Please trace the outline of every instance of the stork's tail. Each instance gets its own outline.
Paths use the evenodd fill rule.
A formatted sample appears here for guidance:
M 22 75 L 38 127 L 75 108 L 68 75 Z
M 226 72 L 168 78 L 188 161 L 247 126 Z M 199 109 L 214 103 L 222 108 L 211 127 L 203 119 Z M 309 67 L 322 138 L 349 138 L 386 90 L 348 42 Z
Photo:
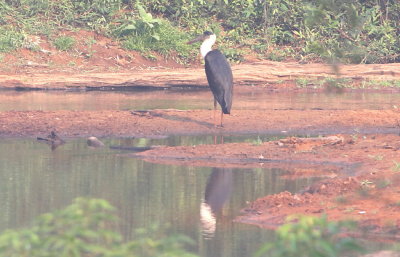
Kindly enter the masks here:
M 229 108 L 226 106 L 221 106 L 222 112 L 225 114 L 230 114 L 230 108 Z

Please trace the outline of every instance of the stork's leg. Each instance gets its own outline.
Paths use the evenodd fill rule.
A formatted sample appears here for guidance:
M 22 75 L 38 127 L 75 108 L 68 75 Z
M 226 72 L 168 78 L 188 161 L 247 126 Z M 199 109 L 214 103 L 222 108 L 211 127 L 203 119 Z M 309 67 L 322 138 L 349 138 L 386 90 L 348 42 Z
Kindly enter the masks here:
M 217 105 L 217 101 L 214 97 L 214 127 L 217 127 L 216 118 L 216 113 Z
M 220 124 L 221 127 L 223 127 L 223 111 L 221 111 Z

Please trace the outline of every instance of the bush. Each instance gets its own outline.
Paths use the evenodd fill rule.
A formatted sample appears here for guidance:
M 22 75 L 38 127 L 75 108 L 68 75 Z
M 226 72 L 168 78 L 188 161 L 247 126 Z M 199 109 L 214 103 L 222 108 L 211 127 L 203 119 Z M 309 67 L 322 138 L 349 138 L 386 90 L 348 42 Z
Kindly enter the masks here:
M 60 36 L 55 39 L 53 43 L 54 45 L 58 50 L 65 51 L 71 50 L 75 45 L 75 39 L 69 36 Z
M 257 49 L 257 52 L 267 58 L 278 60 L 291 59 L 318 61 L 325 60 L 332 62 L 355 63 L 383 63 L 400 61 L 400 1 L 355 0 L 351 2 L 344 0 L 280 0 L 270 1 L 248 0 L 217 0 L 213 1 L 199 0 L 150 0 L 146 1 L 132 0 L 2 0 L 0 4 L 0 29 L 12 25 L 13 30 L 25 35 L 38 34 L 50 36 L 51 31 L 87 29 L 121 40 L 126 48 L 141 51 L 158 51 L 167 56 L 182 55 L 185 60 L 191 51 L 181 41 L 185 34 L 198 34 L 206 30 L 213 30 L 219 37 L 220 46 L 226 48 Z M 234 61 L 241 60 L 241 53 L 231 51 L 229 54 Z M 21 47 L 17 44 L 11 47 L 2 47 L 7 51 Z M 292 55 L 283 54 L 290 46 Z M 3 45 L 9 45 L 8 39 L 3 40 Z M 270 53 L 269 49 L 274 49 L 274 53 Z
M 13 50 L 14 50 L 22 46 L 24 41 L 25 36 L 21 33 L 16 31 L 11 28 L 7 27 L 0 27 L 0 52 L 7 52 Z
M 155 18 L 140 5 L 138 3 L 137 7 L 139 15 L 136 19 L 128 19 L 121 21 L 121 24 L 114 29 L 114 35 L 121 40 L 124 47 L 130 50 L 135 50 L 143 52 L 154 51 L 161 53 L 165 57 L 175 56 L 179 58 L 176 60 L 187 60 L 193 57 L 193 49 L 185 43 L 189 40 L 187 34 L 182 32 L 173 26 L 169 21 L 161 19 Z
M 344 254 L 353 251 L 359 252 L 363 249 L 351 238 L 337 236 L 345 228 L 354 227 L 355 223 L 345 222 L 328 222 L 325 216 L 321 217 L 303 216 L 299 217 L 297 222 L 292 222 L 298 218 L 293 216 L 293 217 L 288 218 L 287 223 L 277 229 L 277 237 L 275 241 L 265 244 L 255 255 L 256 257 L 263 256 L 268 253 L 267 256 L 276 257 L 308 257 L 312 256 L 335 257 L 344 256 Z
M 179 236 L 162 237 L 158 240 L 153 236 L 149 236 L 147 232 L 142 229 L 138 231 L 135 240 L 124 243 L 121 235 L 112 229 L 116 227 L 117 219 L 115 215 L 115 209 L 106 200 L 78 198 L 73 204 L 61 210 L 41 215 L 35 222 L 34 226 L 30 229 L 16 230 L 7 230 L 0 235 L 0 256 L 9 257 L 38 257 L 59 256 L 63 257 L 94 256 L 144 256 L 168 256 L 172 257 L 177 256 L 185 256 L 190 257 L 196 256 L 184 250 L 183 246 L 192 242 L 187 237 Z

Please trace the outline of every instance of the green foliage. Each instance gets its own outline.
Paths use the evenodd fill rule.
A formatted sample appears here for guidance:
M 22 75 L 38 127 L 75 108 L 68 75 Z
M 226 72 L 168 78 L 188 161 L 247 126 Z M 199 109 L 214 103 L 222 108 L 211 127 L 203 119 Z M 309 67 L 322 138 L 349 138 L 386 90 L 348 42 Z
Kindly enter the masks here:
M 65 51 L 71 50 L 74 47 L 75 43 L 75 39 L 69 36 L 60 36 L 55 39 L 53 43 L 54 45 L 58 50 Z
M 161 20 L 153 17 L 151 13 L 146 12 L 141 4 L 137 4 L 136 7 L 138 9 L 139 17 L 136 19 L 129 20 L 129 19 L 121 21 L 122 24 L 114 30 L 114 34 L 118 37 L 123 37 L 128 35 L 132 35 L 139 36 L 147 35 L 154 38 L 155 40 L 159 40 L 159 36 L 157 33 Z
M 0 27 L 0 52 L 7 52 L 15 49 L 21 47 L 23 43 L 25 38 L 23 34 L 16 31 L 11 28 L 7 27 Z
M 229 0 L 206 1 L 200 0 L 187 2 L 183 0 L 170 1 L 162 0 L 151 0 L 146 2 L 146 6 L 152 11 L 176 22 L 180 25 L 197 32 L 206 29 L 210 29 L 215 21 L 219 21 L 224 33 L 221 41 L 239 44 L 248 44 L 252 48 L 264 53 L 266 58 L 279 61 L 294 57 L 298 59 L 315 60 L 323 59 L 333 63 L 342 62 L 360 63 L 393 62 L 400 60 L 399 18 L 400 2 L 382 1 L 379 6 L 375 0 L 349 2 L 344 0 L 337 1 L 333 0 L 295 0 L 258 1 L 250 0 Z M 279 49 L 285 49 L 289 44 L 292 49 L 288 54 Z M 258 39 L 258 43 L 254 45 L 248 42 L 250 38 Z M 273 52 L 267 51 L 272 46 Z
M 350 80 L 346 78 L 335 78 L 327 77 L 327 78 L 322 81 L 321 81 L 327 90 L 333 90 L 333 91 L 345 88 L 351 87 L 352 85 Z
M 118 226 L 118 220 L 115 214 L 115 209 L 106 200 L 96 199 L 77 198 L 72 204 L 63 209 L 50 213 L 44 214 L 37 218 L 32 227 L 28 229 L 12 230 L 7 230 L 0 234 L 0 257 L 43 257 L 58 256 L 73 257 L 84 256 L 133 257 L 137 256 L 144 257 L 162 256 L 175 257 L 195 257 L 195 255 L 185 250 L 184 246 L 190 245 L 194 242 L 183 235 L 165 236 L 155 225 L 149 229 L 137 229 L 132 241 L 124 242 L 122 235 L 114 231 Z M 289 218 L 287 223 L 278 228 L 276 240 L 265 245 L 254 256 L 266 256 L 302 257 L 317 256 L 330 257 L 339 256 L 354 251 L 360 252 L 361 248 L 357 245 L 353 239 L 339 236 L 343 229 L 353 227 L 355 223 L 345 222 L 328 222 L 325 216 L 320 218 L 303 216 L 298 218 Z
M 298 218 L 294 217 L 289 218 L 287 223 L 278 228 L 277 233 L 277 237 L 275 241 L 268 243 L 261 247 L 255 255 L 257 257 L 262 256 L 281 257 L 311 257 L 309 256 L 332 257 L 344 256 L 344 254 L 354 251 L 360 252 L 362 250 L 353 238 L 341 237 L 337 235 L 345 228 L 353 227 L 355 224 L 348 222 L 328 222 L 325 216 L 321 217 L 302 216 Z
M 121 235 L 113 230 L 116 226 L 117 221 L 114 209 L 106 200 L 77 198 L 73 204 L 62 210 L 41 215 L 36 221 L 33 227 L 29 229 L 17 230 L 7 230 L 0 235 L 0 256 L 9 257 L 38 257 L 63 256 L 67 257 L 90 256 L 111 256 L 115 257 L 124 256 L 189 256 L 196 256 L 184 250 L 183 246 L 192 242 L 184 236 L 178 236 L 166 237 L 162 235 L 159 240 L 145 232 L 145 230 L 139 230 L 134 241 L 124 243 Z
M 174 55 L 178 57 L 177 60 L 188 60 L 193 54 L 192 48 L 186 44 L 188 38 L 186 34 L 173 27 L 170 22 L 153 17 L 150 13 L 146 12 L 142 5 L 138 4 L 136 5 L 139 15 L 137 18 L 126 19 L 121 21 L 121 24 L 114 29 L 114 36 L 121 39 L 124 47 L 131 50 L 135 50 L 143 52 L 156 51 L 167 57 Z
M 260 145 L 264 144 L 263 143 L 262 139 L 258 136 L 257 135 L 257 139 L 252 140 L 252 144 L 256 146 Z
M 338 61 L 355 63 L 390 62 L 398 60 L 400 48 L 399 43 L 399 31 L 396 31 L 397 22 L 382 18 L 384 11 L 381 6 L 377 6 L 369 1 L 363 2 L 355 1 L 350 4 L 344 0 L 337 1 L 331 0 L 318 0 L 306 7 L 306 15 L 304 20 L 305 30 L 303 34 L 297 34 L 306 40 L 305 53 L 314 53 L 329 61 L 334 63 Z M 399 8 L 399 4 L 393 4 L 393 8 Z M 389 8 L 389 3 L 388 1 L 386 7 Z
M 170 20 L 182 25 L 189 25 L 196 26 L 197 22 L 203 15 L 207 15 L 208 11 L 204 12 L 202 16 L 201 12 L 206 10 L 206 5 L 210 4 L 204 0 L 194 0 L 190 1 L 184 0 L 176 0 L 172 1 L 166 0 L 151 0 L 142 2 L 148 7 L 150 11 L 158 15 L 162 15 Z M 130 2 L 134 2 L 136 0 L 130 0 Z
M 49 23 L 52 27 L 67 26 L 76 26 L 93 29 L 98 31 L 106 28 L 112 19 L 114 14 L 120 10 L 121 6 L 121 0 L 18 0 L 10 2 L 12 3 L 7 6 L 15 14 L 9 18 L 9 21 L 16 22 L 22 22 L 22 25 L 29 27 L 34 23 L 40 22 L 44 24 Z
M 8 1 L 2 0 L 0 4 L 0 29 L 10 31 L 24 35 L 41 34 L 51 38 L 53 33 L 62 30 L 87 29 L 121 40 L 123 46 L 129 49 L 141 51 L 146 55 L 150 51 L 157 51 L 166 56 L 171 56 L 184 61 L 190 56 L 190 49 L 182 43 L 187 34 L 198 34 L 206 30 L 211 30 L 219 36 L 219 46 L 224 49 L 230 60 L 237 62 L 242 60 L 242 52 L 234 49 L 251 49 L 259 53 L 261 57 L 278 61 L 292 59 L 307 61 L 324 60 L 334 63 L 383 63 L 400 61 L 400 1 L 355 0 L 351 2 L 344 0 L 276 0 L 272 1 L 246 0 L 215 0 L 211 1 L 201 0 L 149 0 L 145 1 L 133 0 L 22 0 Z M 10 43 L 10 35 L 1 35 L 1 51 L 10 51 L 22 46 L 20 44 Z
M 296 86 L 300 88 L 305 88 L 310 87 L 315 88 L 319 88 L 324 84 L 326 80 L 320 80 L 305 78 L 299 78 L 295 80 Z
M 125 245 L 126 251 L 132 253 L 136 253 L 135 256 L 146 257 L 160 256 L 173 257 L 175 256 L 180 257 L 196 257 L 197 255 L 190 253 L 183 249 L 183 245 L 190 245 L 194 242 L 185 236 L 178 235 L 167 237 L 164 235 L 157 236 L 163 238 L 162 240 L 158 240 L 154 239 L 154 235 L 158 233 L 156 231 L 158 228 L 158 226 L 154 226 L 148 230 L 142 229 L 136 230 L 136 240 L 130 242 Z
M 394 160 L 393 159 L 393 164 L 394 164 L 391 169 L 393 172 L 400 172 L 400 162 L 398 162 Z
M 224 54 L 226 57 L 230 62 L 239 63 L 243 61 L 244 61 L 243 54 L 242 56 L 242 51 L 235 49 L 233 45 L 226 45 L 222 45 L 220 48 L 220 49 Z

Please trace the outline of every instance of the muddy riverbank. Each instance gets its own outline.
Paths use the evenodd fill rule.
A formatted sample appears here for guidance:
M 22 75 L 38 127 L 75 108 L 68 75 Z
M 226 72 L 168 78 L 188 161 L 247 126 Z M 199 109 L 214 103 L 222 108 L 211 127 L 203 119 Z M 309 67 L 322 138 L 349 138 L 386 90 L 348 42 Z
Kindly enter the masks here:
M 192 68 L 169 68 L 161 66 L 147 66 L 147 67 L 133 70 L 121 68 L 118 72 L 91 72 L 88 66 L 81 69 L 51 69 L 31 67 L 17 71 L 0 74 L 0 88 L 17 89 L 45 89 L 49 90 L 60 89 L 67 89 L 71 90 L 84 89 L 89 90 L 98 89 L 109 90 L 116 89 L 120 90 L 131 87 L 158 87 L 162 88 L 179 87 L 208 87 L 202 65 Z M 297 85 L 292 82 L 298 79 L 305 79 L 310 81 L 331 77 L 352 80 L 357 83 L 364 80 L 383 81 L 400 79 L 400 65 L 396 64 L 350 65 L 342 65 L 339 70 L 339 74 L 335 73 L 331 66 L 326 64 L 307 64 L 274 62 L 266 60 L 236 65 L 232 67 L 235 85 L 263 87 L 267 90 L 275 90 L 296 89 Z M 308 83 L 301 85 L 305 88 L 315 89 L 315 84 Z

